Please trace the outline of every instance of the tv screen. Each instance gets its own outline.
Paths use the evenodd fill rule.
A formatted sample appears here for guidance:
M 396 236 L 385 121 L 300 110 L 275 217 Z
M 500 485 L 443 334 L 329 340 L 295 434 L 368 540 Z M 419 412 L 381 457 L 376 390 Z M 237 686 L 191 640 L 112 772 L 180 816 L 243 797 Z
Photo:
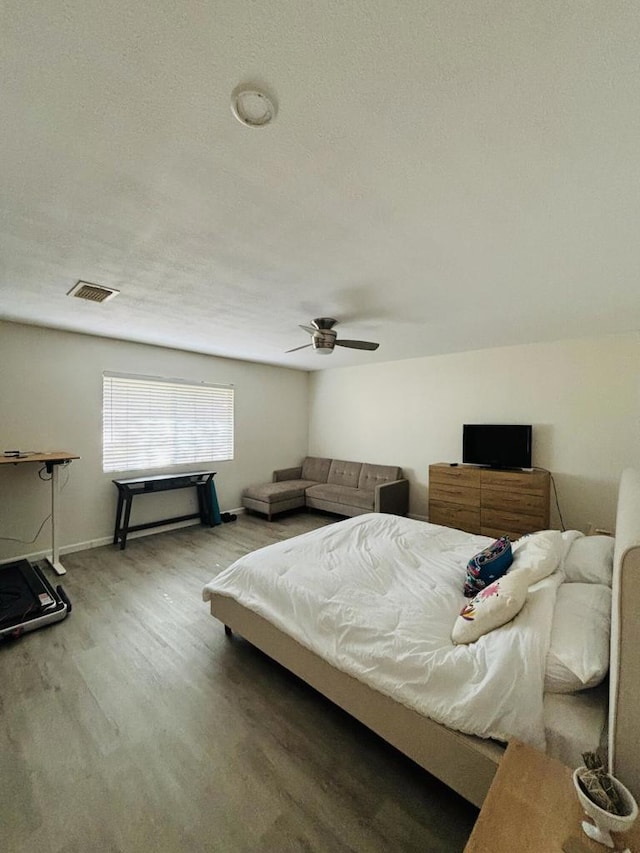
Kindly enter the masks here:
M 532 461 L 532 425 L 502 425 L 464 424 L 463 429 L 463 462 L 489 466 L 499 468 L 530 468 Z

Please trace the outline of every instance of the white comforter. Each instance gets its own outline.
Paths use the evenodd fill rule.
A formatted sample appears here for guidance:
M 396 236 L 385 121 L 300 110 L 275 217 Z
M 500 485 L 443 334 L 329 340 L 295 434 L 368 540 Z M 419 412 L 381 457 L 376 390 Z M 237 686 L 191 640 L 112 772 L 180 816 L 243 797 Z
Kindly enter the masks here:
M 338 668 L 438 722 L 467 733 L 504 740 L 514 737 L 544 749 L 543 700 L 544 674 L 557 587 L 562 575 L 559 571 L 530 588 L 526 606 L 512 622 L 482 637 L 476 644 L 456 646 L 451 641 L 452 626 L 465 601 L 462 592 L 467 561 L 492 540 L 455 530 L 391 515 L 364 514 L 267 547 L 242 557 L 204 588 L 205 601 L 215 594 L 235 599 Z

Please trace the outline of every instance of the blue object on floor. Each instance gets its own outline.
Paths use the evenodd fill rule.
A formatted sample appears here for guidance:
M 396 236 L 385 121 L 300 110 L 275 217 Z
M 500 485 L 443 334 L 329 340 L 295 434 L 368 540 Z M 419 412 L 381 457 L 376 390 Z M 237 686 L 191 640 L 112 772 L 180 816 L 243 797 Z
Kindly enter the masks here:
M 212 521 L 214 525 L 220 525 L 222 522 L 216 490 L 215 483 L 212 477 L 210 483 L 210 491 L 211 511 Z

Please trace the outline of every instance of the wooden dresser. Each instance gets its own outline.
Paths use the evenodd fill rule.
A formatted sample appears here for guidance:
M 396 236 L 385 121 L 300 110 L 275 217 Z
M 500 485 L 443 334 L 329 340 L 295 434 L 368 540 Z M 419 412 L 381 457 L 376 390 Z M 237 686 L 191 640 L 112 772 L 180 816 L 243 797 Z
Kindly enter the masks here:
M 515 540 L 521 535 L 549 528 L 550 484 L 550 474 L 546 471 L 499 470 L 470 465 L 452 466 L 448 463 L 439 463 L 429 466 L 429 522 L 495 538 L 506 535 Z

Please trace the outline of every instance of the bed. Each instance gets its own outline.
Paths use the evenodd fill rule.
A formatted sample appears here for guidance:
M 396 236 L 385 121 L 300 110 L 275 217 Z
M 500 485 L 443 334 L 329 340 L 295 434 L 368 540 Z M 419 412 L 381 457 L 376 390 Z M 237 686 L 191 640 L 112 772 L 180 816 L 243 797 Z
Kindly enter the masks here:
M 487 544 L 486 538 L 392 516 L 373 518 L 361 516 L 261 549 L 237 561 L 205 587 L 204 596 L 228 633 L 237 633 L 294 673 L 474 804 L 481 806 L 503 753 L 505 742 L 514 737 L 553 751 L 569 764 L 575 752 L 575 731 L 582 733 L 585 743 L 599 740 L 608 705 L 608 729 L 605 733 L 612 769 L 636 794 L 640 794 L 638 701 L 640 697 L 640 670 L 636 651 L 640 646 L 640 620 L 635 619 L 640 603 L 640 472 L 628 469 L 620 483 L 611 587 L 611 633 L 609 685 L 565 696 L 544 693 L 544 668 L 554 611 L 564 577 L 561 569 L 530 588 L 525 609 L 510 623 L 469 646 L 447 646 L 443 637 L 451 633 L 452 607 L 459 608 L 448 574 L 456 563 L 456 585 L 467 558 Z M 398 560 L 405 564 L 400 581 L 379 567 Z M 518 674 L 516 654 L 520 646 L 527 677 Z M 424 641 L 419 632 L 426 615 L 433 621 Z M 565 557 L 578 534 L 564 534 Z M 423 660 L 431 667 L 422 682 L 418 673 Z M 317 592 L 314 578 L 322 576 L 326 590 Z M 437 557 L 426 565 L 422 553 L 431 550 Z M 422 607 L 432 597 L 429 615 Z

